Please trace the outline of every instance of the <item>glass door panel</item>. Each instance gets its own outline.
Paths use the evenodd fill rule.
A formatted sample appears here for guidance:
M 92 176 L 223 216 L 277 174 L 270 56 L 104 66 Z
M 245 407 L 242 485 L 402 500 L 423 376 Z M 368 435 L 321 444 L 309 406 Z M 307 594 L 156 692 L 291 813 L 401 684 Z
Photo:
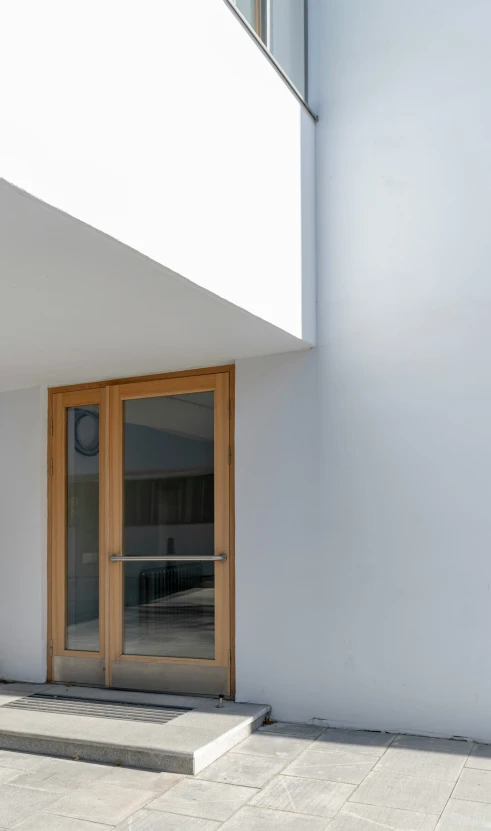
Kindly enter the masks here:
M 106 405 L 103 391 L 99 389 L 55 393 L 52 397 L 51 452 L 49 486 L 51 525 L 50 563 L 51 567 L 51 638 L 50 642 L 51 680 L 62 682 L 77 682 L 100 685 L 105 684 L 105 590 L 106 520 L 107 516 L 105 446 Z
M 66 593 L 67 603 L 65 647 L 69 650 L 81 650 L 98 652 L 100 647 L 99 628 L 99 406 L 95 404 L 81 407 L 67 407 L 66 412 L 66 511 L 67 515 L 66 564 Z
M 215 582 L 213 561 L 175 559 L 171 557 L 208 557 L 214 554 L 214 391 L 128 400 L 123 403 L 124 478 L 123 521 L 123 554 L 139 558 L 124 564 L 124 599 L 123 652 L 128 655 L 215 659 Z M 169 557 L 159 561 L 147 557 Z

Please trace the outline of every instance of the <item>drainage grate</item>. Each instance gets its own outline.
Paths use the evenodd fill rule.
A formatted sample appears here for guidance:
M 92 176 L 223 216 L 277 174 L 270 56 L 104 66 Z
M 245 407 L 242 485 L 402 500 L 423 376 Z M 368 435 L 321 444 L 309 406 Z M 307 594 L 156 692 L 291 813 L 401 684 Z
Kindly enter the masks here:
M 73 716 L 80 716 L 164 724 L 187 712 L 191 708 L 181 708 L 113 701 L 97 699 L 89 699 L 67 696 L 37 693 L 27 697 L 21 698 L 8 703 L 4 707 L 43 713 L 55 713 Z

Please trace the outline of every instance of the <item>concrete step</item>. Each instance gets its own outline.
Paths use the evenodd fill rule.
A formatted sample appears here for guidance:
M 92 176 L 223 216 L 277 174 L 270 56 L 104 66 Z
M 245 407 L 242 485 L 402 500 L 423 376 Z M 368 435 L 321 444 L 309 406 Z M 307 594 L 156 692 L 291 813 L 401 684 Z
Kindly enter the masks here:
M 222 708 L 218 708 L 216 700 L 184 696 L 132 692 L 60 685 L 2 684 L 0 688 L 0 748 L 68 758 L 78 757 L 87 761 L 187 774 L 196 774 L 244 739 L 261 725 L 270 708 L 266 705 L 246 704 L 224 701 Z M 135 704 L 183 709 L 183 713 L 165 723 L 154 723 L 89 715 L 73 715 L 65 704 L 64 698 L 71 699 L 77 698 L 93 701 L 107 702 L 109 712 L 116 713 L 111 703 Z M 29 709 L 31 702 L 19 709 L 19 700 L 37 694 L 62 696 L 64 712 L 56 713 Z M 93 712 L 99 709 L 91 705 L 87 709 Z M 36 708 L 40 700 L 35 697 Z

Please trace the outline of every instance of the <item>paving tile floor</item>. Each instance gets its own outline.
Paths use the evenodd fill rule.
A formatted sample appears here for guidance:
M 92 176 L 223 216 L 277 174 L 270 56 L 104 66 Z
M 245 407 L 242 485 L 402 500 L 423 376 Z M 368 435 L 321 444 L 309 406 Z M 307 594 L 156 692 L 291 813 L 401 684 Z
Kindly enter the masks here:
M 491 831 L 491 746 L 468 742 L 410 736 L 340 730 L 293 724 L 273 724 L 258 731 L 194 777 L 109 766 L 0 750 L 0 831 L 183 831 L 388 831 Z

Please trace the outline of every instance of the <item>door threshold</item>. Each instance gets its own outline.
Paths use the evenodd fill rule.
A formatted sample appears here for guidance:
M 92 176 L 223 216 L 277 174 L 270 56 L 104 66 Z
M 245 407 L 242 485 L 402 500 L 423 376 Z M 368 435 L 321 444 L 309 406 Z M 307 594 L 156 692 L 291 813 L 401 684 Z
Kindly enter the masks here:
M 270 709 L 267 705 L 245 704 L 192 697 L 79 686 L 18 684 L 4 684 L 0 688 L 0 748 L 108 764 L 193 775 L 198 773 L 244 739 L 262 724 Z M 144 707 L 149 717 L 144 721 Z M 103 707 L 107 705 L 107 717 Z
M 108 687 L 82 683 L 78 682 L 65 684 L 61 682 L 52 681 L 42 686 L 48 692 L 63 691 L 63 695 L 68 691 L 74 690 L 94 698 L 100 694 L 109 701 L 114 700 L 133 701 L 139 703 L 154 704 L 158 706 L 179 706 L 177 701 L 189 703 L 180 705 L 188 709 L 196 709 L 212 702 L 219 703 L 219 697 L 208 695 L 189 695 L 185 693 L 176 693 L 163 691 L 155 692 L 134 688 Z

